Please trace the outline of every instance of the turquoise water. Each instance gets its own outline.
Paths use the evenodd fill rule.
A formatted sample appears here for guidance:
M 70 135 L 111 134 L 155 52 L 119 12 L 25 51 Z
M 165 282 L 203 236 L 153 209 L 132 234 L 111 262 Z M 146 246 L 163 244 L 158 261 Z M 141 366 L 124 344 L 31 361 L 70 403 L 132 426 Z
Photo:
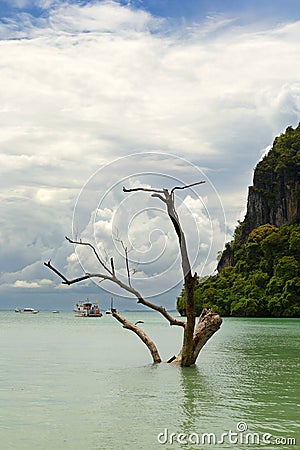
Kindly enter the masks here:
M 0 434 L 1 450 L 58 450 L 63 449 L 82 450 L 191 449 L 300 448 L 299 417 L 299 337 L 300 321 L 296 319 L 225 319 L 221 328 L 202 351 L 196 367 L 182 368 L 168 364 L 152 365 L 148 350 L 130 331 L 124 330 L 110 315 L 99 319 L 75 318 L 72 313 L 55 314 L 44 312 L 34 315 L 17 314 L 13 312 L 0 312 Z M 157 313 L 124 313 L 131 321 L 144 320 L 143 327 L 155 340 L 165 360 L 177 352 L 181 342 L 181 329 L 169 326 Z M 257 446 L 254 439 L 262 439 L 264 432 L 270 435 L 270 444 Z M 237 439 L 234 435 L 222 437 L 222 433 L 238 431 Z M 210 443 L 202 436 L 206 433 L 212 434 Z M 291 438 L 297 440 L 297 446 L 287 440 Z M 275 437 L 281 439 L 281 445 L 274 442 Z M 251 435 L 245 444 L 246 433 Z

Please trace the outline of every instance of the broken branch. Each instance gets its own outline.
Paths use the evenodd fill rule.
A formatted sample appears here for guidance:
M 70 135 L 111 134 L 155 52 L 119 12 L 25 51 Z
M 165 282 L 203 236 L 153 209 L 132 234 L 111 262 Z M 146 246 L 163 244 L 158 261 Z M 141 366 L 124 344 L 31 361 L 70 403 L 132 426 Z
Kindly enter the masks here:
M 126 319 L 118 313 L 113 311 L 112 316 L 120 322 L 123 326 L 123 328 L 128 329 L 134 332 L 145 344 L 149 350 L 152 356 L 153 362 L 154 363 L 159 363 L 161 362 L 161 358 L 159 354 L 158 350 L 154 343 L 144 331 L 135 324 L 133 324 Z

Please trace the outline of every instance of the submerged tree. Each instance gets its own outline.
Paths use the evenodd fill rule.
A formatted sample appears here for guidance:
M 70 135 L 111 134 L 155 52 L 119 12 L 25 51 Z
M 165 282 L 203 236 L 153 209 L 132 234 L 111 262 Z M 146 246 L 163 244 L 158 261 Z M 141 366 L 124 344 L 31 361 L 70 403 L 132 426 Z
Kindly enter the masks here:
M 197 322 L 194 304 L 194 289 L 197 278 L 197 273 L 193 276 L 188 254 L 185 236 L 176 211 L 174 194 L 175 190 L 188 188 L 205 182 L 202 181 L 195 183 L 179 187 L 175 186 L 170 191 L 166 189 L 138 188 L 127 189 L 123 187 L 123 192 L 145 191 L 162 201 L 166 206 L 167 213 L 174 227 L 178 240 L 181 258 L 181 266 L 183 275 L 186 300 L 186 321 L 178 320 L 170 315 L 168 311 L 162 306 L 159 306 L 143 298 L 142 294 L 133 287 L 130 272 L 127 247 L 123 246 L 125 257 L 125 261 L 127 276 L 127 282 L 125 283 L 117 277 L 112 257 L 109 264 L 101 258 L 95 247 L 88 242 L 66 238 L 72 244 L 89 247 L 94 254 L 102 269 L 102 272 L 92 273 L 86 273 L 79 277 L 73 279 L 69 279 L 49 262 L 43 263 L 63 280 L 63 284 L 71 285 L 89 279 L 95 279 L 108 280 L 117 285 L 137 298 L 137 302 L 153 310 L 158 311 L 171 325 L 183 327 L 183 342 L 182 347 L 178 355 L 170 358 L 168 362 L 176 363 L 185 366 L 190 366 L 195 363 L 201 350 L 206 343 L 220 327 L 222 322 L 221 317 L 210 309 L 203 309 Z M 155 344 L 145 332 L 136 324 L 131 323 L 117 312 L 113 312 L 113 317 L 123 325 L 123 327 L 132 331 L 141 339 L 148 348 L 151 353 L 154 364 L 162 361 L 158 350 Z

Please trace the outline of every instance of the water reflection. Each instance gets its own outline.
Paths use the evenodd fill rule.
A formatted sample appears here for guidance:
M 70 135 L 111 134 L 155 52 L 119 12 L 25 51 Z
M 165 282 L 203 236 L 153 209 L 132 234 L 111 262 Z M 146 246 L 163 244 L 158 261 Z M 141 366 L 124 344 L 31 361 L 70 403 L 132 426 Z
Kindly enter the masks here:
M 279 436 L 296 438 L 299 430 L 296 405 L 299 400 L 299 342 L 296 335 L 299 328 L 299 322 L 285 323 L 258 320 L 235 321 L 235 328 L 229 321 L 223 332 L 203 354 L 199 361 L 201 365 L 190 368 L 177 368 L 181 392 L 180 412 L 176 432 L 189 436 L 194 432 L 200 436 L 204 433 L 212 433 L 219 437 L 226 431 L 237 432 L 239 422 L 245 423 L 250 433 L 270 433 L 274 437 Z M 177 444 L 178 448 L 195 448 L 195 444 Z M 234 445 L 235 449 L 244 448 L 244 442 Z M 229 443 L 224 443 L 221 448 L 232 448 Z M 277 447 L 268 444 L 269 450 Z M 242 433 L 241 438 L 246 435 Z
M 213 403 L 214 394 L 213 387 L 209 382 L 209 378 L 202 374 L 198 366 L 194 366 L 189 368 L 179 368 L 181 381 L 182 397 L 181 411 L 182 419 L 182 430 L 185 432 L 190 432 L 190 430 L 194 429 L 198 423 L 199 418 L 204 415 L 210 403 Z

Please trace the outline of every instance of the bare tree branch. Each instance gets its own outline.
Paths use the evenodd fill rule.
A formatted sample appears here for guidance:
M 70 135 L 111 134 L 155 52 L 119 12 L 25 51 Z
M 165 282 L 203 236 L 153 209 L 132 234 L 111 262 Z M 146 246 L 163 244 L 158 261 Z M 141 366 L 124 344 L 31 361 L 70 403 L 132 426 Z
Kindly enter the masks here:
M 47 261 L 49 262 L 44 262 L 44 265 L 51 269 L 54 272 L 61 278 L 62 278 L 64 284 L 71 284 L 67 278 L 53 266 L 52 267 L 51 260 Z
M 156 193 L 151 195 L 154 199 L 155 197 L 158 198 L 165 203 L 166 203 L 166 200 L 161 196 L 163 195 L 157 194 Z
M 142 187 L 132 188 L 127 188 L 123 186 L 123 192 L 130 192 L 139 191 L 152 192 L 160 194 L 164 194 L 169 191 L 166 189 L 162 189 L 146 188 Z M 171 189 L 170 194 L 171 192 L 172 195 L 175 190 L 182 190 L 187 188 L 205 183 L 205 181 L 201 181 L 197 182 L 182 186 L 176 186 Z M 156 195 L 154 193 L 153 197 L 158 197 L 162 200 L 165 201 L 162 196 Z
M 114 277 L 115 275 L 115 271 L 113 258 L 111 257 L 110 261 L 111 265 L 112 273 Z
M 159 312 L 169 321 L 170 325 L 175 325 L 185 327 L 186 323 L 183 321 L 178 320 L 174 318 L 167 312 L 165 308 L 152 303 L 142 298 L 141 297 L 138 301 L 138 303 L 142 304 L 150 308 Z
M 44 262 L 45 267 L 46 266 L 54 272 L 63 280 L 62 284 L 66 284 L 69 285 L 77 283 L 91 278 L 96 277 L 100 278 L 104 280 L 109 280 L 114 281 L 113 277 L 103 274 L 92 274 L 86 273 L 86 274 L 76 278 L 70 279 L 66 278 L 62 273 L 51 264 L 51 261 L 47 261 L 49 262 Z
M 127 274 L 128 283 L 131 288 L 131 281 L 130 272 L 128 256 L 128 251 L 127 247 L 124 247 L 125 257 L 126 268 Z
M 155 363 L 159 363 L 161 362 L 161 358 L 159 354 L 158 350 L 154 343 L 144 331 L 139 327 L 135 324 L 133 324 L 116 312 L 112 312 L 112 316 L 120 322 L 123 326 L 123 328 L 128 329 L 134 332 L 145 344 L 148 348 L 152 356 L 153 362 Z
M 144 188 L 143 187 L 133 188 L 125 188 L 123 185 L 123 192 L 130 192 L 139 191 L 152 192 L 164 194 L 164 190 L 162 189 Z
M 99 255 L 94 246 L 88 242 L 82 242 L 81 240 L 77 241 L 73 240 L 66 236 L 67 237 L 65 237 L 67 241 L 73 244 L 85 246 L 87 246 L 91 248 L 96 258 L 102 267 L 108 272 L 112 275 L 113 275 L 113 273 L 101 259 Z
M 128 256 L 128 249 L 125 245 L 122 239 L 115 237 L 116 241 L 121 243 L 125 256 L 125 262 L 127 275 L 128 283 L 129 286 L 132 287 L 131 285 L 131 281 L 130 270 Z
M 188 185 L 180 186 L 176 186 L 172 188 L 171 193 L 171 194 L 176 190 L 180 189 L 180 190 L 188 188 L 194 186 L 199 185 L 205 183 L 205 181 L 199 181 L 201 182 L 196 182 Z

